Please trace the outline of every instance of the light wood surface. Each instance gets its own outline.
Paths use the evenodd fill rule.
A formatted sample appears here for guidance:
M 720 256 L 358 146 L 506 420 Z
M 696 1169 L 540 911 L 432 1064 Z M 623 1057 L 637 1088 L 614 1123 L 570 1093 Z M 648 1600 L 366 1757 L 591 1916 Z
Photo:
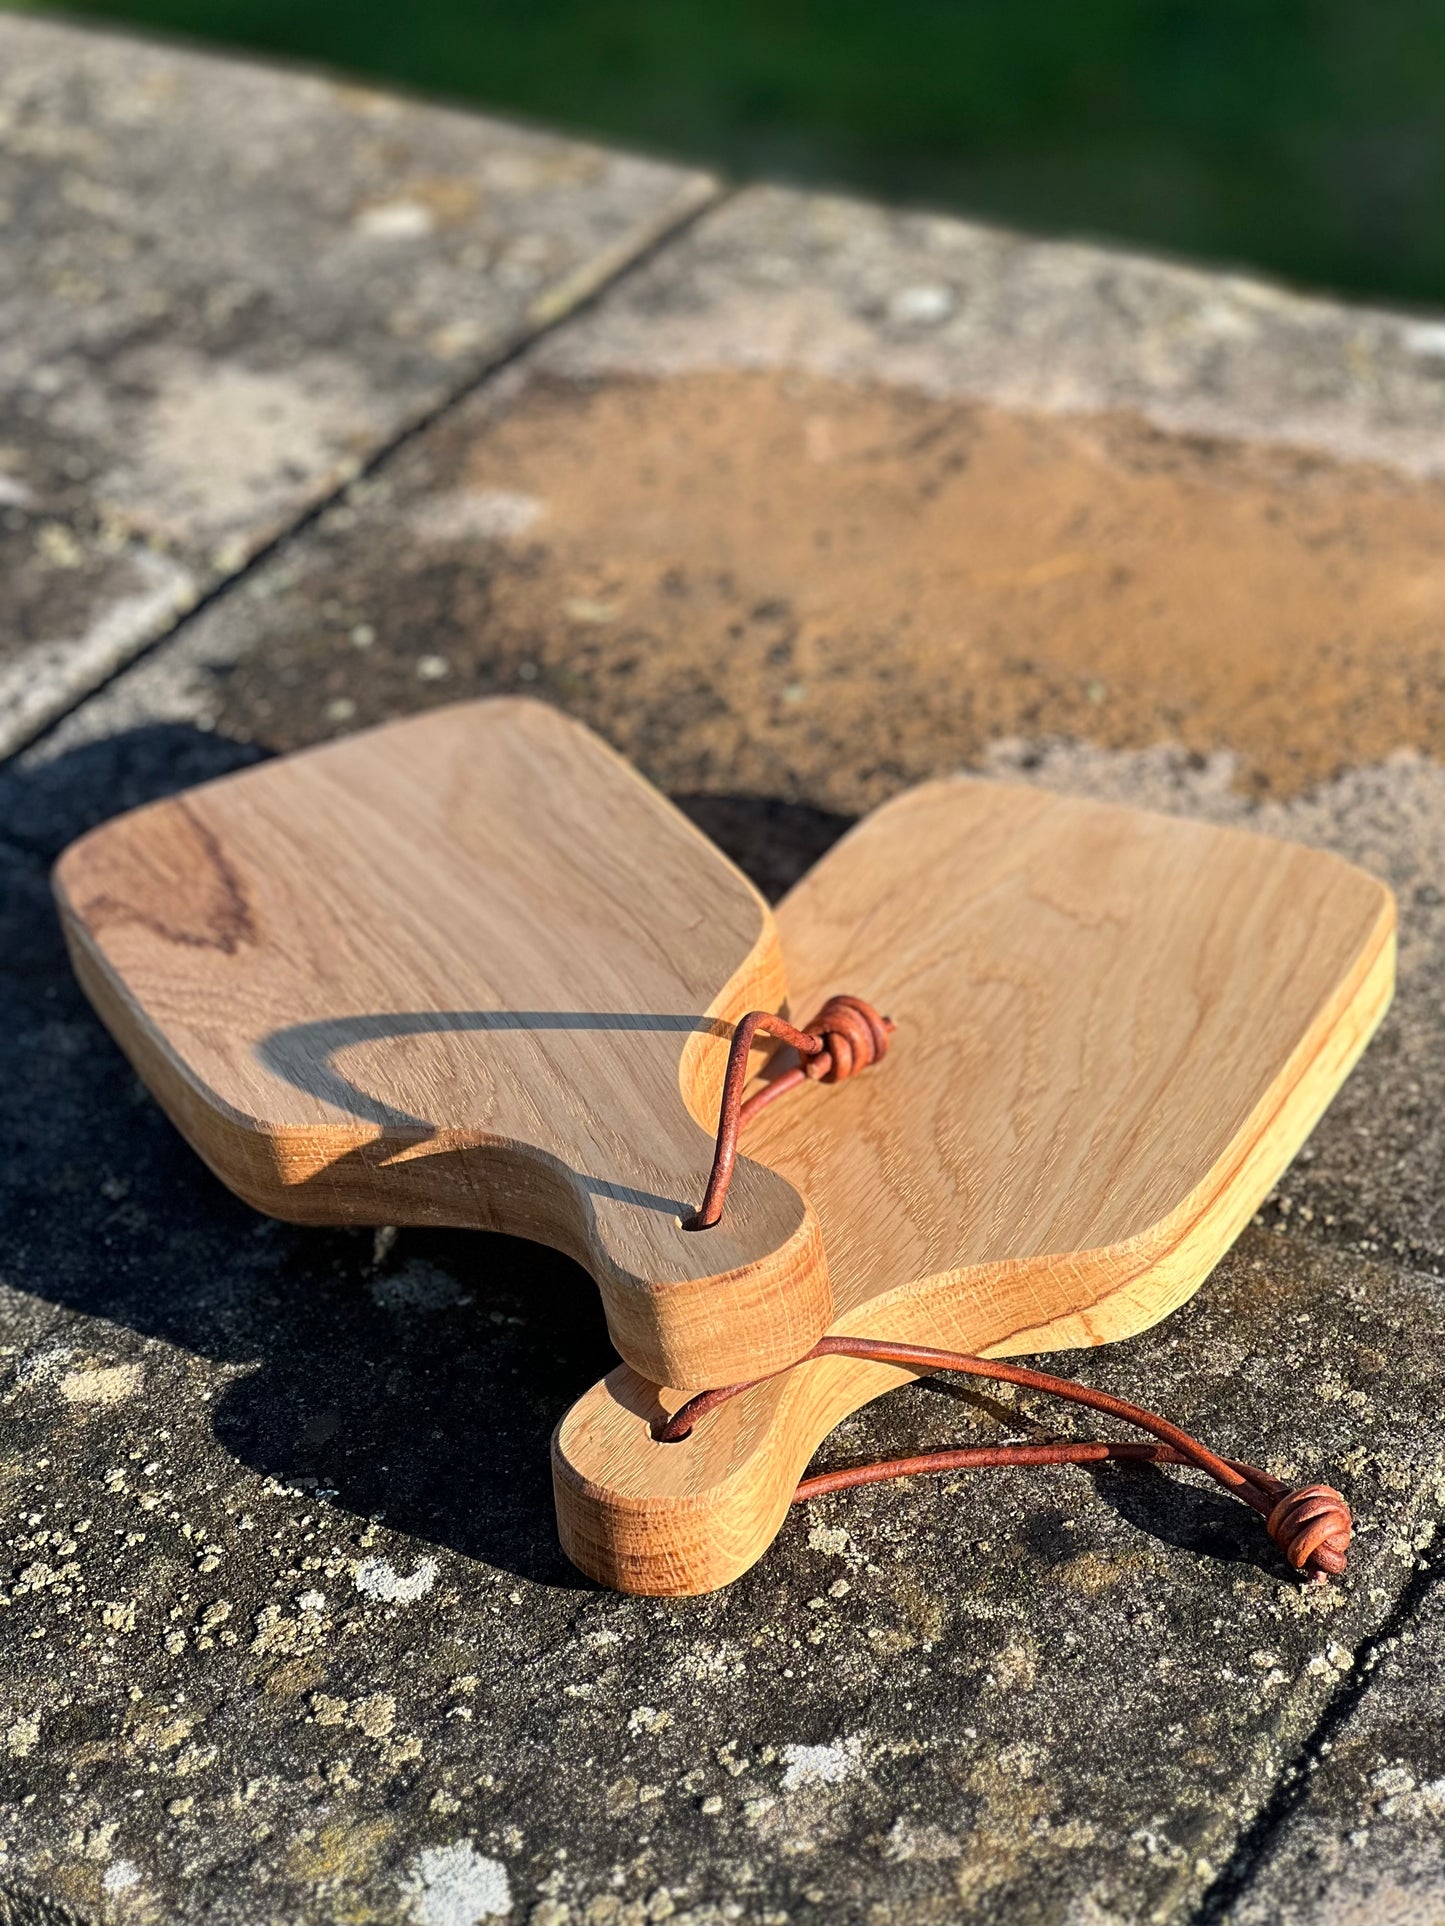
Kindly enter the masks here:
M 801 1354 L 829 1324 L 831 1303 L 816 1221 L 794 1186 L 749 1157 L 740 1166 L 726 1223 L 704 1234 L 681 1227 L 703 1195 L 731 1026 L 750 1007 L 781 1007 L 786 989 L 774 922 L 758 892 L 689 822 L 592 734 L 542 704 L 503 700 L 447 708 L 237 774 L 108 823 L 71 848 L 57 866 L 56 887 L 75 967 L 92 1000 L 150 1088 L 216 1174 L 256 1208 L 300 1223 L 438 1223 L 513 1232 L 569 1250 L 597 1277 L 618 1352 L 652 1380 L 697 1386 L 750 1374 Z
M 748 1131 L 746 1150 L 788 1179 L 819 1213 L 838 1315 L 833 1330 L 1006 1356 L 1101 1343 L 1144 1329 L 1188 1298 L 1243 1227 L 1313 1127 L 1387 1007 L 1394 979 L 1394 902 L 1384 885 L 1331 855 L 1250 835 L 1014 787 L 959 780 L 913 791 L 860 824 L 792 893 L 777 912 L 797 1016 L 806 1017 L 834 989 L 866 995 L 899 1024 L 886 1063 L 835 1089 L 812 1087 L 786 1096 Z M 650 1426 L 684 1400 L 622 1367 L 567 1412 L 554 1437 L 554 1477 L 563 1546 L 586 1572 L 624 1590 L 663 1594 L 708 1591 L 743 1572 L 774 1538 L 804 1465 L 841 1417 L 912 1375 L 894 1367 L 826 1358 L 758 1386 L 706 1417 L 684 1443 L 654 1443 Z

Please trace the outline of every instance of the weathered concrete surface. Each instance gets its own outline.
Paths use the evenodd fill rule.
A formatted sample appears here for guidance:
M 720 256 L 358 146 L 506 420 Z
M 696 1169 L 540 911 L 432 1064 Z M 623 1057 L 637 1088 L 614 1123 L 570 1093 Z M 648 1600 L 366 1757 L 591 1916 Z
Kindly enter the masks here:
M 286 619 L 245 614 L 246 634 L 267 627 L 266 675 L 236 673 L 221 711 L 229 728 L 261 727 L 279 744 L 474 686 L 549 685 L 639 752 L 672 788 L 746 788 L 854 811 L 934 767 L 978 757 L 998 736 L 1064 734 L 1123 749 L 1172 739 L 1195 753 L 1234 752 L 1242 786 L 1284 795 L 1408 744 L 1431 754 L 1445 741 L 1445 484 L 1405 474 L 1387 403 L 1433 421 L 1445 367 L 1404 349 L 1411 325 L 1320 308 L 1142 263 L 1088 256 L 1094 278 L 1080 283 L 1075 252 L 804 197 L 755 192 L 716 212 L 488 393 L 454 413 L 331 526 L 359 517 L 346 592 L 284 642 Z M 1164 386 L 1190 398 L 1194 437 L 1163 436 L 1137 413 L 1167 418 L 1139 374 L 1194 339 L 1207 311 L 1240 350 L 1206 383 L 1187 359 Z M 1036 364 L 1108 415 L 1019 415 L 1011 366 L 1025 309 L 1045 329 Z M 1298 359 L 1316 368 L 1318 395 L 1277 422 L 1259 400 Z M 353 690 L 347 640 L 370 631 L 402 673 Z
M 1409 1651 L 1445 1492 L 1439 1307 L 1445 822 L 1441 424 L 1445 369 L 1438 330 L 1161 267 L 832 202 L 758 191 L 715 214 L 416 441 L 0 776 L 6 1072 L 0 1341 L 12 1348 L 0 1813 L 12 1913 L 40 1895 L 88 1920 L 562 1922 L 990 1920 L 1072 1926 L 1214 1918 L 1276 1892 L 1311 1919 L 1301 1838 L 1349 1857 L 1348 1790 L 1287 1817 L 1289 1772 L 1368 1717 L 1375 1651 Z M 773 890 L 784 888 L 857 812 L 914 779 L 959 765 L 1304 836 L 1370 862 L 1402 892 L 1402 994 L 1395 1014 L 1258 1227 L 1184 1313 L 1139 1342 L 1063 1363 L 1289 1475 L 1341 1481 L 1363 1526 L 1347 1581 L 1302 1593 L 1231 1501 L 1161 1474 L 1022 1474 L 849 1494 L 796 1518 L 758 1569 L 717 1599 L 658 1605 L 590 1591 L 554 1547 L 544 1445 L 553 1420 L 608 1359 L 592 1289 L 565 1263 L 500 1239 L 305 1233 L 257 1221 L 217 1189 L 139 1091 L 69 982 L 44 894 L 45 862 L 90 821 L 243 760 L 455 696 L 523 687 L 599 725 Z M 829 1458 L 995 1433 L 1002 1406 L 920 1387 L 849 1423 Z M 1420 1845 L 1411 1890 L 1427 1909 L 1443 1883 Z M 1440 1775 L 1424 1746 L 1402 1757 L 1421 1786 Z
M 404 428 L 458 390 L 505 347 L 566 311 L 711 193 L 704 177 L 585 145 L 308 77 L 104 37 L 0 13 L 0 496 L 7 569 L 72 571 L 53 607 L 27 592 L 0 611 L 0 748 L 12 746 L 163 627 L 198 585 L 229 573 Z
M 1124 419 L 1056 422 L 902 389 L 726 369 L 654 380 L 621 375 L 576 383 L 531 365 L 439 423 L 255 589 L 263 605 L 288 578 L 304 585 L 272 607 L 246 602 L 219 617 L 235 672 L 209 703 L 225 726 L 287 745 L 468 689 L 533 685 L 581 708 L 676 789 L 748 788 L 856 811 L 943 764 L 975 760 L 1002 736 L 1064 734 L 1127 750 L 1169 739 L 1202 756 L 1229 748 L 1243 789 L 1283 796 L 1407 744 L 1429 752 L 1445 742 L 1445 484 L 1303 459 L 1296 452 L 1174 442 Z
M 1401 385 L 1428 414 L 1432 363 L 1407 354 L 1408 326 L 1145 264 L 1013 241 L 949 223 L 758 191 L 710 215 L 591 310 L 436 424 L 278 557 L 58 732 L 52 748 L 166 717 L 284 749 L 456 696 L 527 688 L 596 725 L 772 884 L 791 880 L 849 818 L 910 782 L 967 765 L 1249 824 L 1331 846 L 1385 874 L 1401 895 L 1401 997 L 1387 1027 L 1291 1178 L 1278 1210 L 1328 1240 L 1433 1271 L 1445 1263 L 1445 779 L 1433 755 L 1445 738 L 1445 485 L 1401 473 L 1391 397 Z M 1167 436 L 1122 413 L 1078 419 L 1002 410 L 1023 312 L 1047 332 L 1048 365 L 1075 397 L 1163 408 L 1138 371 L 1183 355 L 1170 380 L 1214 438 Z M 1313 450 L 1222 438 L 1250 410 L 1284 430 L 1257 402 L 1286 361 L 1314 367 L 1312 413 L 1297 396 L 1287 427 Z M 1184 349 L 1209 318 L 1231 350 L 1206 383 Z M 1375 458 L 1346 464 L 1318 452 L 1337 444 Z M 917 289 L 948 284 L 951 303 L 925 304 Z
M 1147 1339 L 1069 1363 L 1293 1477 L 1337 1476 L 1355 1501 L 1362 1531 L 1350 1578 L 1324 1593 L 1300 1589 L 1242 1507 L 1164 1474 L 1023 1474 L 873 1491 L 812 1507 L 750 1576 L 713 1599 L 661 1604 L 598 1594 L 569 1571 L 552 1538 L 545 1443 L 554 1418 L 607 1361 L 594 1292 L 568 1264 L 520 1245 L 459 1235 L 305 1233 L 258 1220 L 219 1191 L 142 1094 L 69 981 L 45 902 L 44 856 L 101 802 L 223 765 L 225 746 L 165 732 L 65 759 L 30 820 L 34 849 L 4 852 L 7 1075 L 3 1088 L 6 1585 L 0 1820 L 11 1887 L 45 1893 L 95 1920 L 399 1919 L 636 1922 L 648 1919 L 1117 1921 L 1187 1915 L 1397 1599 L 1445 1501 L 1433 1284 L 1255 1232 L 1189 1310 Z M 849 1423 L 828 1456 L 996 1434 L 997 1406 L 920 1387 Z
M 1421 1608 L 1382 1652 L 1351 1715 L 1339 1724 L 1297 1804 L 1230 1916 L 1237 1926 L 1433 1926 L 1445 1912 L 1445 1726 L 1440 1717 L 1442 1669 L 1445 1665 L 1445 1592 L 1436 1585 Z
M 884 381 L 938 395 L 969 395 L 1024 409 L 1071 413 L 1128 411 L 1174 433 L 1288 444 L 1425 474 L 1445 473 L 1445 326 L 1428 317 L 1401 316 L 1305 297 L 1245 275 L 1228 276 L 1091 246 L 1042 241 L 941 216 L 895 212 L 843 199 L 759 187 L 722 209 L 596 326 L 559 344 L 552 365 L 575 372 L 681 373 L 714 367 L 789 368 L 855 382 Z

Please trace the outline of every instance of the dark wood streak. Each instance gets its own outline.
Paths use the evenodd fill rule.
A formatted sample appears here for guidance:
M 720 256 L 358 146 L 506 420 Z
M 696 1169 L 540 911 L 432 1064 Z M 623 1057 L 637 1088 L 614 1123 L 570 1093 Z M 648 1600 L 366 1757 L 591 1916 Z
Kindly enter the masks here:
M 139 925 L 166 942 L 188 948 L 214 950 L 229 956 L 258 941 L 258 927 L 238 874 L 226 856 L 215 833 L 199 820 L 185 802 L 176 802 L 172 808 L 194 838 L 209 878 L 220 886 L 203 911 L 204 930 L 188 929 L 133 901 L 104 892 L 85 901 L 81 911 L 95 930 L 110 924 Z M 177 881 L 164 878 L 167 889 L 174 889 Z

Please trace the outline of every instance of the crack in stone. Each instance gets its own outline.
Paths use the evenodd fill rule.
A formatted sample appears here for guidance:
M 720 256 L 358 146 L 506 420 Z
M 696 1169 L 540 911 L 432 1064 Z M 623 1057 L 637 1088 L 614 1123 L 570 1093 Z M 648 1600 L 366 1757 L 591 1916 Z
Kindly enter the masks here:
M 1312 1731 L 1277 1778 L 1270 1795 L 1242 1833 L 1228 1861 L 1211 1882 L 1185 1926 L 1225 1926 L 1236 1904 L 1246 1896 L 1269 1850 L 1303 1800 L 1314 1774 L 1326 1759 L 1335 1739 L 1369 1691 L 1373 1672 L 1415 1619 L 1436 1585 L 1445 1579 L 1445 1541 L 1444 1537 L 1423 1555 L 1382 1624 L 1357 1649 L 1355 1664 L 1325 1706 Z

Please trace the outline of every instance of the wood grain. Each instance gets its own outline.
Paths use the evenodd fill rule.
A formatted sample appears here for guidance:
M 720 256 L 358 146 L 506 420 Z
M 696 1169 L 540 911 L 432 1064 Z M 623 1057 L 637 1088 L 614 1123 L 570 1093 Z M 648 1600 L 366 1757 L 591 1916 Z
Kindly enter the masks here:
M 217 1175 L 257 1209 L 303 1223 L 428 1223 L 508 1231 L 564 1248 L 594 1273 L 619 1354 L 652 1380 L 700 1386 L 783 1363 L 808 1348 L 829 1322 L 832 1307 L 815 1217 L 792 1185 L 751 1158 L 740 1168 L 728 1223 L 704 1235 L 681 1228 L 703 1194 L 731 1025 L 749 1007 L 781 1005 L 785 987 L 775 924 L 759 893 L 688 821 L 594 736 L 542 704 L 501 699 L 444 709 L 237 774 L 105 824 L 63 855 L 54 880 L 75 967 L 92 1000 L 152 1091 Z
M 1394 982 L 1394 903 L 1385 886 L 1332 855 L 1237 832 L 1019 788 L 960 780 L 916 789 L 860 824 L 787 898 L 778 913 L 796 1010 L 805 1018 L 835 988 L 868 996 L 899 1023 L 887 1063 L 842 1086 L 797 1091 L 758 1118 L 746 1147 L 808 1196 L 822 1223 L 840 1331 L 1008 1356 L 1104 1342 L 1140 1331 L 1185 1301 L 1232 1242 L 1305 1139 L 1386 1009 Z M 563 1545 L 585 1572 L 628 1591 L 703 1592 L 736 1577 L 772 1542 L 806 1461 L 843 1415 L 911 1375 L 895 1368 L 828 1358 L 756 1387 L 705 1418 L 685 1443 L 656 1444 L 649 1427 L 683 1400 L 623 1368 L 583 1396 L 554 1435 L 554 1477 Z

